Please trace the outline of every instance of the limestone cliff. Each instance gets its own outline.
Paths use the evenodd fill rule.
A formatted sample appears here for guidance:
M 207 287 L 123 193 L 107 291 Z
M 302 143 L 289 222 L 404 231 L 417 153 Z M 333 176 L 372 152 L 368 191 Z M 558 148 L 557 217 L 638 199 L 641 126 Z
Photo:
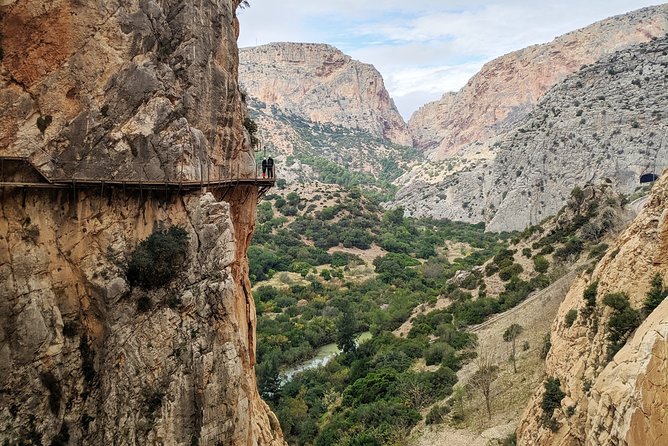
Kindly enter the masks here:
M 257 189 L 251 185 L 227 192 L 160 192 L 118 188 L 41 190 L 6 187 L 0 189 L 0 438 L 1 444 L 46 444 L 283 445 L 279 424 L 257 393 L 255 374 L 255 311 L 250 289 L 246 251 L 253 231 Z M 224 178 L 232 173 L 254 173 L 254 157 L 242 124 L 245 112 L 237 82 L 237 0 L 218 0 L 195 5 L 190 2 L 124 1 L 126 2 L 10 1 L 0 3 L 3 59 L 0 64 L 0 156 L 26 156 L 49 177 L 133 181 Z M 155 230 L 177 225 L 188 234 L 185 262 L 176 279 L 152 291 L 129 285 L 125 267 L 132 251 Z
M 477 222 L 486 221 L 490 230 L 520 230 L 556 213 L 565 203 L 573 187 L 608 180 L 621 192 L 628 194 L 635 190 L 641 173 L 668 167 L 668 143 L 664 137 L 668 129 L 668 117 L 666 113 L 665 77 L 668 64 L 668 37 L 662 37 L 612 54 L 568 77 L 545 94 L 538 105 L 511 130 L 484 144 L 472 144 L 465 149 L 468 153 L 414 171 L 402 180 L 407 184 L 397 193 L 397 203 L 405 206 L 409 213 Z
M 611 18 L 562 36 L 547 44 L 537 45 L 503 56 L 488 63 L 458 93 L 446 93 L 441 100 L 425 105 L 410 118 L 409 127 L 416 145 L 429 153 L 430 158 L 438 160 L 453 154 L 464 145 L 493 137 L 526 115 L 550 88 L 585 65 L 590 64 L 607 55 L 631 45 L 649 41 L 653 37 L 663 36 L 668 30 L 668 5 L 660 5 Z
M 592 272 L 584 272 L 571 288 L 561 306 L 551 329 L 551 349 L 547 359 L 547 375 L 559 379 L 565 397 L 554 412 L 555 423 L 550 430 L 542 421 L 543 413 L 541 406 L 544 390 L 539 389 L 526 411 L 518 429 L 519 445 L 662 445 L 668 436 L 668 374 L 668 300 L 663 301 L 642 323 L 609 362 L 607 358 L 609 325 L 612 309 L 602 303 L 607 293 L 627 293 L 632 308 L 641 309 L 653 275 L 659 274 L 665 282 L 668 277 L 668 177 L 664 177 L 654 188 L 644 209 L 628 229 L 623 232 Z M 599 283 L 594 304 L 588 308 L 583 296 L 585 289 L 595 282 Z M 574 325 L 565 324 L 565 315 L 572 310 L 578 310 Z
M 321 124 L 326 123 L 353 129 L 364 130 L 374 137 L 383 138 L 398 144 L 409 145 L 411 141 L 407 127 L 384 86 L 383 79 L 373 66 L 354 60 L 332 46 L 320 44 L 275 43 L 240 50 L 240 80 L 250 97 L 269 106 L 276 106 L 289 115 L 293 115 Z

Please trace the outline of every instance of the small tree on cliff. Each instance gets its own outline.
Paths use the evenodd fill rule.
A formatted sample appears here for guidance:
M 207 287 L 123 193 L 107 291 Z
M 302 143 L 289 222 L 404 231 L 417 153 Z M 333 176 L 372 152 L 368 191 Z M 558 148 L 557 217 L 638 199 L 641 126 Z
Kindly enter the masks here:
M 498 367 L 494 364 L 491 353 L 489 350 L 481 346 L 478 350 L 475 362 L 477 366 L 477 370 L 470 379 L 470 384 L 474 387 L 480 390 L 485 400 L 486 409 L 488 415 L 488 419 L 491 419 L 491 386 L 493 382 L 497 377 L 498 373 Z
M 510 326 L 509 326 L 503 334 L 503 341 L 511 343 L 511 351 L 510 358 L 513 365 L 513 369 L 514 373 L 517 373 L 516 362 L 516 341 L 523 331 L 523 327 L 518 324 L 514 323 Z

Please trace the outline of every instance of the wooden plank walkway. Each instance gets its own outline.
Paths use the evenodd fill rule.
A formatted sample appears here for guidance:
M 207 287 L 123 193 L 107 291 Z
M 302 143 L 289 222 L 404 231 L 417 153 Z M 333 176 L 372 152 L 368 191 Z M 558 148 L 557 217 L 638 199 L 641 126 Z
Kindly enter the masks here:
M 106 189 L 115 189 L 148 191 L 152 190 L 175 193 L 183 193 L 200 190 L 213 189 L 224 190 L 226 195 L 230 189 L 243 186 L 256 186 L 258 190 L 258 199 L 262 197 L 269 189 L 275 185 L 276 178 L 244 177 L 239 175 L 235 178 L 229 178 L 209 180 L 174 180 L 148 181 L 140 179 L 126 179 L 72 178 L 50 178 L 28 158 L 11 156 L 0 156 L 0 163 L 3 167 L 13 163 L 15 168 L 23 166 L 33 178 L 6 178 L 0 174 L 0 188 L 27 189 L 98 189 L 102 191 Z

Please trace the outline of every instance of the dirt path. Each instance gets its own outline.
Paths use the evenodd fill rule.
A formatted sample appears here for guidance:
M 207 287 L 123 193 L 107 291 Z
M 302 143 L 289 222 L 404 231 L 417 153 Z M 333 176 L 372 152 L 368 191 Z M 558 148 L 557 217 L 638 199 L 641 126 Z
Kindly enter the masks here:
M 629 210 L 633 212 L 634 216 L 636 216 L 641 212 L 648 200 L 649 196 L 648 194 L 647 196 L 641 197 L 628 204 L 627 207 Z

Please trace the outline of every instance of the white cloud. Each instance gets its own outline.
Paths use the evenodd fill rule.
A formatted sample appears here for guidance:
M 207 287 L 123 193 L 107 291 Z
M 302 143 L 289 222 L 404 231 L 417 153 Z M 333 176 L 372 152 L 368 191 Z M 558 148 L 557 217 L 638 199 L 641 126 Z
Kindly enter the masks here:
M 444 92 L 460 89 L 483 63 L 508 52 L 551 40 L 557 36 L 611 16 L 654 4 L 654 0 L 563 0 L 559 2 L 540 0 L 418 0 L 408 3 L 404 0 L 378 0 L 367 2 L 356 0 L 321 0 L 310 2 L 291 0 L 250 0 L 252 6 L 240 14 L 241 26 L 240 47 L 279 41 L 316 42 L 333 44 L 360 61 L 373 64 L 384 76 L 387 87 L 403 115 L 407 117 L 426 100 L 438 99 Z

